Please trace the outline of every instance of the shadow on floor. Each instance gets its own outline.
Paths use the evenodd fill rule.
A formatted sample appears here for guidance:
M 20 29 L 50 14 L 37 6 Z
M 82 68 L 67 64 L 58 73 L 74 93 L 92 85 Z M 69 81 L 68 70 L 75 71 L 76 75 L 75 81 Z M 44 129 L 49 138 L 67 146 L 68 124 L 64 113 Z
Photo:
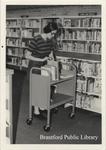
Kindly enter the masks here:
M 13 84 L 12 82 L 13 85 L 12 86 L 13 90 L 12 88 L 13 92 L 12 90 L 13 105 L 13 143 L 15 143 L 16 137 L 17 127 L 19 114 L 20 108 L 21 98 L 23 85 L 24 81 L 25 73 L 24 72 L 22 73 L 23 72 L 19 73 L 21 72 L 16 70 L 14 71 L 13 80 Z

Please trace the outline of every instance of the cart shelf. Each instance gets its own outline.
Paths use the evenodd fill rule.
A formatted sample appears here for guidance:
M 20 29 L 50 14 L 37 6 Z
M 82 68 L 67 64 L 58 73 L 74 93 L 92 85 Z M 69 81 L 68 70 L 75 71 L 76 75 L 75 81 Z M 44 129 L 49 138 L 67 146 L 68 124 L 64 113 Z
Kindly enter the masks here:
M 50 109 L 54 108 L 63 104 L 67 103 L 68 102 L 72 103 L 73 99 L 73 96 L 71 96 L 59 93 L 55 93 L 57 94 L 54 94 L 53 98 L 53 102 L 51 102 L 50 107 Z

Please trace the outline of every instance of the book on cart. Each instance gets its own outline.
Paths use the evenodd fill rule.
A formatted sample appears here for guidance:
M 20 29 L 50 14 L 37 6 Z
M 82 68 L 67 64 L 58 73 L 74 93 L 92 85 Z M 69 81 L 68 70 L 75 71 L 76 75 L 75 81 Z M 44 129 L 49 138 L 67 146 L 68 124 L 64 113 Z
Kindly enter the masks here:
M 46 65 L 42 67 L 41 68 L 41 75 L 46 76 L 50 76 L 50 80 L 53 81 L 60 79 L 58 77 L 58 71 L 56 67 L 52 65 Z

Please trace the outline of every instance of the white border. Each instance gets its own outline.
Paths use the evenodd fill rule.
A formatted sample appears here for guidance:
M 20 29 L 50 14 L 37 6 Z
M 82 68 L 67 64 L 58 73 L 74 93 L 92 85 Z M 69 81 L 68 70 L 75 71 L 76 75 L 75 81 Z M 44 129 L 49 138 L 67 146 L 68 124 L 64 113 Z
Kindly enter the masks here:
M 65 149 L 70 150 L 104 150 L 106 149 L 105 145 L 106 147 L 106 131 L 105 127 L 106 123 L 106 110 L 105 112 L 106 106 L 106 96 L 105 92 L 106 86 L 106 68 L 105 70 L 106 64 L 106 43 L 105 45 L 106 39 L 106 4 L 105 0 L 79 0 L 72 0 L 74 1 L 66 0 L 50 1 L 44 0 L 40 0 L 35 2 L 35 0 L 12 0 L 1 0 L 0 5 L 1 8 L 0 9 L 1 10 L 0 15 L 0 20 L 1 24 L 0 29 L 0 40 L 1 44 L 0 49 L 0 103 L 1 101 L 0 109 L 1 113 L 0 111 L 1 118 L 0 116 L 0 132 L 1 146 L 1 150 L 24 150 L 33 150 L 37 149 L 41 150 L 41 149 L 45 150 L 53 148 L 53 149 L 57 150 L 61 149 L 61 150 Z M 5 117 L 5 101 L 4 101 L 6 97 L 5 96 L 5 74 L 6 76 L 5 69 L 5 44 L 6 26 L 5 22 L 6 16 L 6 5 L 9 5 L 7 4 L 14 5 L 18 5 L 16 4 L 22 5 L 26 4 L 27 5 L 50 5 L 54 4 L 59 5 L 79 5 L 80 4 L 85 5 L 102 5 L 102 19 L 103 17 L 102 24 L 102 120 L 102 144 L 94 144 L 90 145 L 84 144 L 76 144 L 69 145 L 71 144 L 66 145 L 64 144 L 60 145 L 58 144 L 53 145 L 49 144 L 45 145 L 35 144 L 36 145 L 29 144 L 31 145 L 26 144 L 20 145 L 22 144 L 16 145 L 18 144 L 10 145 L 6 145 L 5 140 Z M 2 110 L 1 108 L 2 105 Z

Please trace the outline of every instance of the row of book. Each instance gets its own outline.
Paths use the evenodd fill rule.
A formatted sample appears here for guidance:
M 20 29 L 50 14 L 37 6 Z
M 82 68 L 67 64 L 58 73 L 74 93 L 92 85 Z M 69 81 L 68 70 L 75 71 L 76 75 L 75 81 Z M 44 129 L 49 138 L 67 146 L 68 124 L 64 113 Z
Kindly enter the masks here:
M 20 20 L 22 19 L 18 19 L 16 20 L 7 20 L 6 22 L 6 26 L 9 27 L 18 27 L 16 26 L 21 27 L 33 27 L 31 28 L 35 27 L 33 28 L 39 28 L 40 26 L 40 24 L 39 19 L 24 19 Z
M 32 38 L 32 37 L 37 35 L 38 33 L 39 35 L 39 29 L 34 30 L 32 29 L 24 29 L 23 31 L 22 29 L 21 35 L 22 37 L 27 38 Z
M 27 47 L 29 45 L 30 41 L 31 40 L 23 40 L 22 43 L 22 47 Z
M 20 29 L 16 28 L 18 29 L 15 28 L 13 29 L 7 29 L 6 32 L 6 36 L 9 37 L 20 37 L 21 35 Z
M 10 39 L 12 38 L 7 38 L 6 41 L 6 45 L 9 46 L 14 46 L 15 48 L 15 46 L 19 47 L 20 45 L 20 39 L 12 39 L 14 38 Z
M 39 29 L 23 29 L 20 33 L 20 29 L 16 28 L 18 29 L 15 28 L 13 29 L 7 29 L 6 32 L 6 36 L 9 37 L 18 37 L 16 38 L 26 37 L 26 38 L 35 36 L 39 33 Z
M 76 106 L 80 108 L 89 109 L 96 110 L 94 111 L 100 112 L 101 108 L 101 98 L 99 97 L 90 96 L 79 93 L 77 93 L 76 96 Z
M 22 27 L 26 27 L 39 28 L 40 27 L 40 23 L 39 19 L 23 19 L 22 22 Z
M 63 26 L 70 27 L 101 27 L 101 19 L 99 18 L 89 18 L 85 17 L 87 18 L 65 18 L 64 21 Z
M 86 92 L 86 82 L 88 82 L 84 79 L 78 78 L 77 76 L 77 90 L 81 92 Z
M 72 40 L 76 39 L 77 40 L 85 40 L 83 41 L 88 40 L 102 41 L 101 40 L 101 31 L 97 30 L 82 30 L 84 31 L 78 30 L 67 29 L 65 30 L 63 31 L 65 32 L 62 32 L 60 39 L 63 39 L 70 40 L 68 39 Z
M 27 69 L 29 62 L 30 61 L 26 59 L 22 59 L 17 57 L 13 57 L 12 56 L 11 61 L 10 61 L 6 64 L 9 64 L 22 67 L 26 67 Z
M 77 52 L 81 53 L 79 52 L 84 53 L 95 53 L 100 54 L 101 52 L 101 44 L 99 43 L 89 42 L 91 43 L 87 43 L 83 42 L 85 43 L 80 42 L 82 43 L 73 41 L 71 42 L 65 42 L 61 43 L 61 49 L 64 51 L 73 52 Z
M 80 75 L 84 76 L 85 77 L 92 77 L 97 78 L 95 77 L 100 78 L 101 78 L 101 63 L 99 62 L 91 62 L 88 60 L 89 61 L 85 60 L 87 61 L 74 59 L 73 58 L 63 57 L 57 57 L 57 60 L 67 65 L 64 65 L 68 67 L 65 67 L 68 69 L 69 68 L 68 65 L 66 64 L 71 64 L 71 63 L 75 65 L 77 69 L 77 74 Z
M 96 78 L 86 78 L 88 79 L 77 78 L 77 91 L 86 93 L 90 93 L 94 95 L 96 95 L 97 93 L 97 95 L 101 94 L 101 80 Z
M 5 49 L 7 50 L 6 54 L 7 52 L 7 55 L 12 56 L 17 56 L 22 57 L 24 54 L 24 50 L 19 48 L 9 48 Z
M 87 77 L 87 76 L 89 77 L 92 76 L 90 77 L 94 76 L 97 77 L 101 77 L 101 64 L 98 62 L 93 63 L 95 62 L 88 62 L 76 60 L 73 60 L 73 64 L 77 67 L 77 73 L 80 74 L 81 74 Z
M 20 26 L 21 24 L 21 20 L 19 19 L 16 19 L 12 20 L 6 20 L 6 26 L 9 27 L 9 26 L 12 27 Z
M 91 78 L 87 80 L 87 91 L 91 93 L 101 94 L 101 79 L 95 78 L 97 79 Z

